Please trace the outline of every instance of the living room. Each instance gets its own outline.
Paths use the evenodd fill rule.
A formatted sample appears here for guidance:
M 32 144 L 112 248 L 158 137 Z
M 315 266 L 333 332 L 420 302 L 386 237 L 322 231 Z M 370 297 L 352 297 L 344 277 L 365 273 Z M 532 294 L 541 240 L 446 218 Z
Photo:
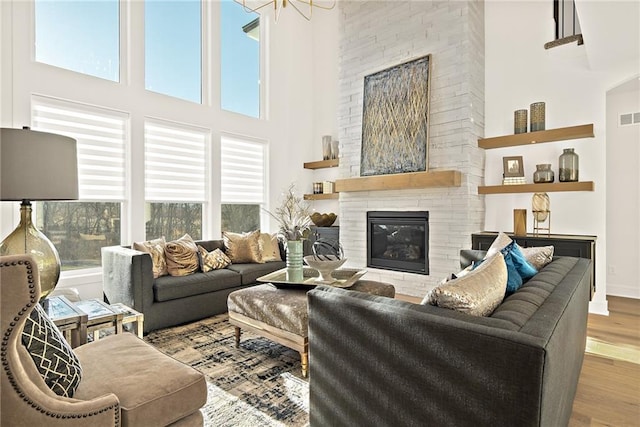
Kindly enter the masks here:
M 282 10 L 277 23 L 267 7 L 260 22 L 259 119 L 222 108 L 225 97 L 218 59 L 225 47 L 216 34 L 221 13 L 218 2 L 204 4 L 202 10 L 202 67 L 201 102 L 191 102 L 145 89 L 145 10 L 143 2 L 124 2 L 119 10 L 119 73 L 115 82 L 37 62 L 34 25 L 35 2 L 2 2 L 1 126 L 7 127 L 33 126 L 33 107 L 61 100 L 124 116 L 126 143 L 121 202 L 120 243 L 125 244 L 154 237 L 146 235 L 145 138 L 148 122 L 174 125 L 206 134 L 208 145 L 202 204 L 201 238 L 220 238 L 223 200 L 221 140 L 234 138 L 264 145 L 266 157 L 262 206 L 270 210 L 278 205 L 284 192 L 292 182 L 300 193 L 311 193 L 312 182 L 321 179 L 335 180 L 359 176 L 363 78 L 372 73 L 426 55 L 432 55 L 428 169 L 461 171 L 462 186 L 451 189 L 416 189 L 341 193 L 338 200 L 312 202 L 318 212 L 336 212 L 348 267 L 365 267 L 365 226 L 359 226 L 364 208 L 430 210 L 432 248 L 430 276 L 370 271 L 366 277 L 395 284 L 398 293 L 420 297 L 447 275 L 458 270 L 458 250 L 471 246 L 471 234 L 482 230 L 513 231 L 513 209 L 531 209 L 531 193 L 478 195 L 478 185 L 500 185 L 503 156 L 522 156 L 528 181 L 539 163 L 556 163 L 563 148 L 574 147 L 580 156 L 580 181 L 594 181 L 594 191 L 551 193 L 552 233 L 597 236 L 595 251 L 596 290 L 589 307 L 591 314 L 608 314 L 607 295 L 640 299 L 640 285 L 637 280 L 640 252 L 623 244 L 638 239 L 638 154 L 631 147 L 613 144 L 617 113 L 638 111 L 638 6 L 636 2 L 576 1 L 585 40 L 584 45 L 571 44 L 547 50 L 542 47 L 554 38 L 553 2 L 340 2 L 332 11 L 316 10 L 308 23 L 290 8 Z M 593 123 L 594 138 L 483 151 L 477 146 L 478 138 L 513 134 L 513 112 L 538 101 L 546 102 L 546 129 Z M 63 271 L 59 288 L 77 288 L 84 299 L 102 296 L 102 276 L 99 268 Z M 304 162 L 322 159 L 322 136 L 328 134 L 340 141 L 340 168 L 312 173 L 302 168 Z M 8 235 L 20 219 L 17 203 L 1 203 L 0 208 L 0 236 Z M 616 88 L 637 101 L 622 111 Z M 262 230 L 276 232 L 277 224 L 266 215 L 260 216 Z M 623 41 L 628 50 L 612 49 Z

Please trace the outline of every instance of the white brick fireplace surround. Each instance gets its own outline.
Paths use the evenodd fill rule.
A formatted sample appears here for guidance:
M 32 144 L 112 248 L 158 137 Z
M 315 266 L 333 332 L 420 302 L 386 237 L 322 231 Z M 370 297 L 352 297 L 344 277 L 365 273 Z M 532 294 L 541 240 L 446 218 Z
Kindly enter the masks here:
M 338 117 L 340 148 L 339 178 L 359 177 L 360 171 L 363 93 L 364 76 L 431 53 L 431 84 L 429 125 L 428 170 L 459 170 L 462 174 L 462 185 L 458 187 L 349 192 L 341 192 L 339 197 L 340 237 L 350 267 L 366 267 L 366 212 L 376 210 L 398 211 L 429 210 L 430 242 L 429 246 L 430 276 L 373 269 L 368 269 L 366 279 L 386 281 L 394 284 L 398 293 L 421 297 L 448 274 L 459 270 L 459 249 L 471 247 L 471 233 L 484 229 L 484 198 L 477 194 L 477 186 L 482 184 L 484 173 L 484 152 L 477 147 L 477 138 L 483 136 L 484 122 L 484 6 L 481 1 L 414 1 L 408 2 L 386 1 L 340 1 L 339 5 L 341 14 L 339 97 Z

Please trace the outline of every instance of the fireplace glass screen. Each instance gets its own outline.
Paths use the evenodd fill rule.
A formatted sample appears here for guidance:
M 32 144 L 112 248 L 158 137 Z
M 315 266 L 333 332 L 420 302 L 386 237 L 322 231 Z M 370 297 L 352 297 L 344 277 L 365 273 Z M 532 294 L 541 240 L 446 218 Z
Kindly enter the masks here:
M 393 211 L 381 212 L 367 212 L 367 267 L 429 275 L 428 244 L 429 233 L 428 218 L 428 211 L 417 211 L 399 212 Z

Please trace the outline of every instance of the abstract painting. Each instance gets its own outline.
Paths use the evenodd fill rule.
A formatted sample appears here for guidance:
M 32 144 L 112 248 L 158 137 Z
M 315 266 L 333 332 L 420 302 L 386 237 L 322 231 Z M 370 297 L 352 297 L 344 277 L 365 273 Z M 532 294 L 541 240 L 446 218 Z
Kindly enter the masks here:
M 422 171 L 426 171 L 428 147 L 429 89 L 431 54 L 423 57 L 365 76 L 364 83 L 361 164 L 361 176 L 368 176 Z

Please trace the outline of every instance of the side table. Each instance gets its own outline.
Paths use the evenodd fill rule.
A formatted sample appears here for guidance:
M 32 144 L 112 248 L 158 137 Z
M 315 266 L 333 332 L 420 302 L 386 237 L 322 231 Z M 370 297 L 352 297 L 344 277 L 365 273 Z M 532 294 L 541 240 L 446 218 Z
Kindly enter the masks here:
M 79 309 L 64 296 L 54 296 L 42 300 L 41 304 L 47 315 L 63 334 L 66 340 L 70 343 L 73 348 L 77 347 L 87 342 L 87 327 L 88 315 Z
M 124 316 L 122 312 L 112 308 L 106 303 L 98 299 L 90 299 L 88 300 L 82 300 L 75 303 L 76 307 L 87 314 L 87 333 L 93 333 L 93 339 L 95 340 L 99 339 L 99 330 L 107 328 L 114 327 L 116 334 L 122 333 L 122 320 Z
M 127 324 L 132 323 L 136 334 L 139 338 L 143 338 L 143 330 L 144 314 L 140 313 L 125 305 L 121 303 L 115 303 L 110 305 L 111 308 L 118 311 L 123 314 L 122 323 L 123 325 Z

